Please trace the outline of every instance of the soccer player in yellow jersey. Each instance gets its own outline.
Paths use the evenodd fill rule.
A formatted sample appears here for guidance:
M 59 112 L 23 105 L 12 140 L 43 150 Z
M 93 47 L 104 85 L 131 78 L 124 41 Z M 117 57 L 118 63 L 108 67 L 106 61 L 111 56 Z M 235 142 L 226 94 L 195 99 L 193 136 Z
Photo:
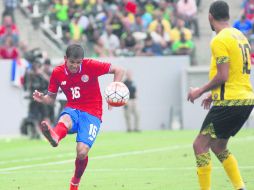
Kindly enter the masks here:
M 212 3 L 209 10 L 209 20 L 211 27 L 217 34 L 211 42 L 211 48 L 212 56 L 209 76 L 210 81 L 200 88 L 191 88 L 188 94 L 188 100 L 192 102 L 206 92 L 212 92 L 201 102 L 205 109 L 209 109 L 212 102 L 213 105 L 206 117 L 200 131 L 193 144 L 197 165 L 197 173 L 201 190 L 211 190 L 211 171 L 212 167 L 211 162 L 210 149 L 217 157 L 222 164 L 231 182 L 236 190 L 245 190 L 245 186 L 238 167 L 237 161 L 231 152 L 228 150 L 227 145 L 230 137 L 235 135 L 241 128 L 249 116 L 253 108 L 254 102 L 254 95 L 250 81 L 250 46 L 248 41 L 242 33 L 236 29 L 230 27 L 229 20 L 229 7 L 227 3 L 219 0 Z

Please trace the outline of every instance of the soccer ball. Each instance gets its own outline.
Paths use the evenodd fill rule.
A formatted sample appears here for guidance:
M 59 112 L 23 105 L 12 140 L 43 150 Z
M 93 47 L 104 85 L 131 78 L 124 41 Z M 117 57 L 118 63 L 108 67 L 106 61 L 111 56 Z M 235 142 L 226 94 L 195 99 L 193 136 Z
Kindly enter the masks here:
M 106 87 L 105 92 L 105 98 L 108 104 L 114 107 L 117 107 L 125 105 L 128 101 L 129 99 L 129 90 L 128 88 L 124 83 L 120 82 L 112 82 Z

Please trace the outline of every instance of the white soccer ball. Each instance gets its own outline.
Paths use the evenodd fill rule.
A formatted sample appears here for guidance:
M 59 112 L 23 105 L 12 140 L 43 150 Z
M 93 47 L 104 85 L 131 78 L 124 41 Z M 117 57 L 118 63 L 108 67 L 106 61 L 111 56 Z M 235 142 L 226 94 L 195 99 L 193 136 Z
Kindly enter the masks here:
M 124 83 L 120 82 L 112 82 L 106 87 L 105 92 L 105 98 L 108 104 L 114 107 L 117 107 L 125 105 L 128 101 L 129 99 L 129 90 L 128 88 Z

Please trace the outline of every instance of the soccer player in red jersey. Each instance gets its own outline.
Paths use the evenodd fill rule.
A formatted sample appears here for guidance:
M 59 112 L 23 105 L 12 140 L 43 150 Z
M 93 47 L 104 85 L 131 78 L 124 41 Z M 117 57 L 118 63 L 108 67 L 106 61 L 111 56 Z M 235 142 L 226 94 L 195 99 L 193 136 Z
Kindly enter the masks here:
M 53 70 L 48 88 L 48 92 L 46 95 L 36 90 L 34 91 L 33 96 L 35 101 L 46 104 L 53 104 L 55 101 L 59 86 L 66 96 L 67 100 L 66 106 L 60 115 L 58 122 L 54 128 L 51 128 L 47 122 L 43 121 L 41 124 L 41 130 L 43 134 L 53 147 L 57 146 L 61 139 L 65 137 L 67 133 L 77 133 L 76 141 L 77 145 L 76 149 L 77 153 L 75 164 L 75 172 L 70 184 L 70 190 L 78 190 L 78 185 L 88 163 L 88 153 L 95 140 L 100 128 L 102 112 L 102 99 L 98 79 L 99 76 L 110 73 L 114 75 L 114 81 L 121 81 L 124 73 L 123 69 L 105 62 L 101 62 L 91 59 L 84 58 L 84 50 L 80 45 L 74 44 L 67 47 L 65 58 L 64 56 L 65 63 L 57 67 Z

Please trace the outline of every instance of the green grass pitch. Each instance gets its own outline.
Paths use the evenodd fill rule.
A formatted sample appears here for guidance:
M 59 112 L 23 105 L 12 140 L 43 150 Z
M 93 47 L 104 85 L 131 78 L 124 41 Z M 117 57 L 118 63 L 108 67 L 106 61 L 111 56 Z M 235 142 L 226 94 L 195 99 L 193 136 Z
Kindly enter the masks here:
M 198 131 L 186 130 L 188 131 L 149 131 L 138 133 L 101 132 L 98 136 L 96 141 L 89 155 L 89 163 L 80 185 L 80 190 L 188 190 L 198 190 L 195 163 L 192 147 L 192 143 Z M 5 139 L 0 139 L 0 190 L 68 190 L 69 186 L 69 181 L 73 174 L 75 153 L 75 135 L 70 135 L 63 140 L 57 148 L 53 148 L 44 140 L 29 140 L 25 138 Z M 231 139 L 229 148 L 238 160 L 243 177 L 248 190 L 254 189 L 254 151 L 253 147 L 254 141 L 254 129 L 244 129 L 235 137 Z M 233 188 L 219 162 L 213 154 L 212 159 L 213 170 L 212 173 L 212 189 L 219 190 L 229 190 Z

